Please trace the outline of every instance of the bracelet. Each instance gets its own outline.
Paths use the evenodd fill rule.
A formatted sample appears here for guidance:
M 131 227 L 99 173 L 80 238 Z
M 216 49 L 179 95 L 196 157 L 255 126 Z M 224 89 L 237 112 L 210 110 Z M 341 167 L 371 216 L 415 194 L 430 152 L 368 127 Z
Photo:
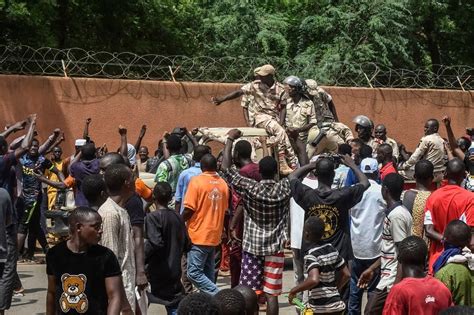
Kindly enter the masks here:
M 234 141 L 235 139 L 228 137 L 227 136 L 227 140 Z

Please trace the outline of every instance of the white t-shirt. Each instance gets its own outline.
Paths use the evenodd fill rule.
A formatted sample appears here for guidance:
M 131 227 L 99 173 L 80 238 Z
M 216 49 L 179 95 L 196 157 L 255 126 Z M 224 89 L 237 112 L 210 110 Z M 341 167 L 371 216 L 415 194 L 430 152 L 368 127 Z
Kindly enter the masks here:
M 412 218 L 410 213 L 402 204 L 396 207 L 385 217 L 382 236 L 382 246 L 381 253 L 382 251 L 381 264 L 381 277 L 376 289 L 382 290 L 386 287 L 388 292 L 393 285 L 396 277 L 398 261 L 397 256 L 397 249 L 395 244 L 400 242 L 407 237 L 411 235 L 412 223 Z
M 295 202 L 294 198 L 290 198 L 290 236 L 291 248 L 296 249 L 301 249 L 301 247 L 303 232 L 305 213 L 305 211 Z M 311 179 L 307 177 L 303 179 L 302 183 L 311 188 L 315 189 L 318 185 L 318 179 Z
M 385 216 L 386 204 L 382 196 L 381 187 L 378 183 L 372 180 L 369 180 L 370 186 L 364 193 L 361 201 L 350 210 L 351 219 L 350 232 L 354 257 L 358 259 L 373 259 L 381 256 L 381 244 L 383 225 Z

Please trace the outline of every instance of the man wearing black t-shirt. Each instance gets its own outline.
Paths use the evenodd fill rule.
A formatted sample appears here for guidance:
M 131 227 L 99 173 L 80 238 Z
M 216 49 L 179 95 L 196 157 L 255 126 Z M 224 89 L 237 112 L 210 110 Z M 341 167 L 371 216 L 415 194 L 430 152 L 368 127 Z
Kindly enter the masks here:
M 70 240 L 61 243 L 52 248 L 47 254 L 46 258 L 47 262 L 48 286 L 46 305 L 46 315 L 73 314 L 116 315 L 120 314 L 122 305 L 121 301 L 125 294 L 123 287 L 120 267 L 117 258 L 111 250 L 98 244 L 102 234 L 102 221 L 100 215 L 95 211 L 86 207 L 78 207 L 69 215 Z M 122 310 L 122 314 L 133 314 L 132 309 Z
M 367 178 L 348 155 L 345 155 L 341 158 L 343 163 L 353 170 L 359 182 L 352 186 L 339 189 L 331 189 L 335 173 L 335 164 L 333 160 L 329 158 L 321 158 L 296 170 L 289 176 L 292 194 L 295 200 L 305 211 L 305 219 L 311 216 L 318 216 L 325 222 L 325 232 L 322 238 L 322 243 L 331 243 L 339 252 L 342 257 L 348 262 L 352 257 L 352 253 L 349 229 L 349 216 L 348 211 L 361 200 L 363 193 L 370 185 Z M 318 181 L 318 189 L 313 189 L 301 183 L 301 180 L 312 170 L 315 170 Z M 304 243 L 301 250 L 308 250 Z

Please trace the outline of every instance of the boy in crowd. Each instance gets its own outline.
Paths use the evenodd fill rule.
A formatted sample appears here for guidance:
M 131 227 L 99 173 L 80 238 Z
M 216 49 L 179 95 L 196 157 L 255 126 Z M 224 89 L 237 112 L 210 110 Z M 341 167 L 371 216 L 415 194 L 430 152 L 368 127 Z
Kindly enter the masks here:
M 82 191 L 89 204 L 89 207 L 97 211 L 107 199 L 108 196 L 106 190 L 105 182 L 102 174 L 95 174 L 86 176 L 82 183 Z
M 258 301 L 258 297 L 254 290 L 253 291 L 250 287 L 243 285 L 238 285 L 234 287 L 234 291 L 235 290 L 241 293 L 244 298 L 245 302 L 245 311 L 247 315 L 254 315 L 258 314 L 259 308 Z
M 157 210 L 148 214 L 145 220 L 146 233 L 145 252 L 145 259 L 147 278 L 150 279 L 152 299 L 157 298 L 157 302 L 165 305 L 168 314 L 176 314 L 177 307 L 179 302 L 183 297 L 184 288 L 180 280 L 182 275 L 181 264 L 181 256 L 188 250 L 190 243 L 186 230 L 186 227 L 178 212 L 169 208 L 168 205 L 172 198 L 172 189 L 168 182 L 158 182 L 154 188 L 153 195 L 154 202 Z
M 178 315 L 216 315 L 220 314 L 219 308 L 212 296 L 206 293 L 200 292 L 198 293 L 193 293 L 186 296 L 180 303 L 177 312 Z
M 246 307 L 245 300 L 242 294 L 238 291 L 234 289 L 223 289 L 216 294 L 213 299 L 218 307 L 221 314 L 232 315 L 246 315 Z
M 55 246 L 46 255 L 47 264 L 48 284 L 46 308 L 46 315 L 68 314 L 72 312 L 116 315 L 120 314 L 122 302 L 124 295 L 120 268 L 117 258 L 111 250 L 98 244 L 102 234 L 102 221 L 100 215 L 94 210 L 84 207 L 78 207 L 69 215 L 69 225 L 70 239 Z M 122 314 L 133 314 L 130 308 L 122 310 Z
M 346 284 L 350 277 L 349 271 L 345 262 L 336 249 L 331 244 L 327 244 L 320 243 L 325 231 L 325 223 L 318 217 L 312 216 L 305 222 L 304 231 L 304 237 L 309 245 L 308 253 L 305 257 L 305 270 L 308 275 L 306 280 L 290 290 L 289 296 L 289 301 L 291 304 L 297 293 L 308 290 L 310 290 L 309 305 L 314 313 L 320 313 L 343 314 L 345 309 L 345 305 L 341 298 L 339 292 Z M 342 273 L 336 277 L 338 271 Z
M 433 266 L 435 277 L 446 285 L 453 295 L 453 300 L 456 305 L 462 305 L 473 306 L 474 302 L 474 291 L 472 286 L 474 282 L 474 268 L 471 251 L 463 252 L 463 248 L 469 246 L 471 239 L 471 229 L 467 224 L 460 220 L 453 220 L 447 226 L 444 235 L 444 247 L 445 249 L 441 255 L 436 261 Z
M 424 315 L 436 314 L 452 305 L 452 299 L 451 294 L 447 288 L 438 280 L 425 274 L 425 268 L 428 250 L 425 242 L 422 238 L 415 236 L 409 236 L 400 242 L 398 260 L 401 266 L 401 274 L 402 280 L 391 289 L 386 301 L 383 313 L 385 315 L 426 314 Z

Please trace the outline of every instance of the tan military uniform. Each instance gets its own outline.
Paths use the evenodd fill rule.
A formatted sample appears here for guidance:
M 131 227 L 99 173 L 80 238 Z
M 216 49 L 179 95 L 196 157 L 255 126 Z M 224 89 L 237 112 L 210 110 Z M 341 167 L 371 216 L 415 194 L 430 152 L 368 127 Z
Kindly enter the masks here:
M 394 157 L 398 159 L 399 157 L 399 151 L 398 144 L 394 139 L 387 137 L 385 141 L 376 138 L 376 142 L 377 140 L 379 143 L 379 145 L 384 143 L 389 144 L 392 148 L 392 152 Z
M 287 95 L 282 84 L 277 82 L 273 86 L 269 88 L 262 84 L 260 80 L 256 80 L 241 87 L 245 97 L 246 96 L 253 96 L 253 101 L 249 102 L 247 106 L 249 113 L 249 120 L 251 115 L 253 116 L 252 121 L 254 127 L 263 128 L 271 135 L 277 139 L 278 145 L 279 156 L 285 156 L 291 165 L 297 165 L 297 159 L 285 130 L 279 123 L 279 116 L 280 108 L 286 105 Z
M 250 126 L 254 126 L 255 124 L 255 118 L 254 107 L 250 105 L 252 104 L 254 100 L 254 96 L 252 95 L 245 95 L 245 93 L 242 97 L 241 102 L 241 107 L 242 107 L 247 111 L 248 115 L 248 125 Z
M 349 127 L 342 123 L 338 122 L 334 122 L 332 123 L 324 123 L 322 128 L 320 129 L 316 127 L 311 129 L 308 136 L 308 142 L 311 143 L 320 133 L 321 129 L 325 131 L 326 135 L 319 143 L 317 147 L 310 145 L 307 147 L 309 156 L 318 155 L 324 153 L 337 153 L 338 147 L 340 144 L 347 143 L 354 139 L 352 131 Z
M 435 182 L 441 181 L 442 175 L 446 168 L 445 166 L 446 156 L 444 145 L 444 141 L 437 132 L 433 134 L 422 137 L 419 144 L 414 153 L 410 156 L 409 160 L 405 162 L 401 168 L 404 172 L 404 176 L 408 178 L 412 177 L 412 172 L 415 164 L 421 159 L 425 159 L 433 163 L 434 167 Z
M 380 145 L 381 143 L 382 145 L 382 141 L 373 137 L 371 137 L 369 141 L 365 142 L 364 143 L 372 148 L 372 156 L 375 157 L 376 157 L 377 154 L 377 150 Z
M 326 122 L 334 122 L 335 120 L 333 114 L 329 108 L 329 104 L 332 100 L 332 96 L 314 82 L 314 84 L 308 84 L 308 92 L 311 97 L 314 104 L 317 119 L 319 124 Z
M 313 104 L 311 100 L 304 98 L 302 98 L 296 105 L 290 97 L 287 104 L 286 109 L 285 126 L 288 128 L 301 128 L 309 124 L 316 124 L 317 122 Z M 307 142 L 308 138 L 308 131 L 299 133 L 299 137 L 302 141 Z

